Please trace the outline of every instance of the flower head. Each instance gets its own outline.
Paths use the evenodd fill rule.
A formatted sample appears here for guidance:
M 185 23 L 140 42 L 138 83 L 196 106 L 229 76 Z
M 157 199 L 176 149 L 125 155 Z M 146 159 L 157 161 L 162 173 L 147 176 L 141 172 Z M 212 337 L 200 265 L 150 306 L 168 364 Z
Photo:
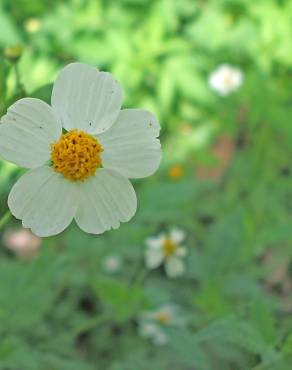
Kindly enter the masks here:
M 87 134 L 82 131 L 72 130 L 61 136 L 59 140 L 51 145 L 51 158 L 55 172 L 61 173 L 66 179 L 73 181 L 82 181 L 95 174 L 96 170 L 101 167 L 101 153 L 103 152 L 103 148 L 96 138 L 91 135 Z
M 5 57 L 11 61 L 12 62 L 17 62 L 20 58 L 22 54 L 23 50 L 23 47 L 20 45 L 12 45 L 14 46 L 9 46 L 4 49 L 4 53 Z
M 41 25 L 40 21 L 36 18 L 30 18 L 24 23 L 24 27 L 26 31 L 30 33 L 34 33 L 38 32 L 41 26 Z
M 24 259 L 28 259 L 29 260 L 33 258 L 36 254 L 41 245 L 41 238 L 40 238 L 33 234 L 30 230 L 26 229 L 19 229 L 17 230 L 9 230 L 4 233 L 3 237 L 3 241 L 6 247 L 16 254 L 18 256 Z
M 185 233 L 181 229 L 173 228 L 168 235 L 164 234 L 161 234 L 155 237 L 150 237 L 146 239 L 146 244 L 147 248 L 145 254 L 145 260 L 146 266 L 150 269 L 154 269 L 163 264 L 165 268 L 166 274 L 170 277 L 175 277 L 183 274 L 185 269 L 185 265 L 183 260 L 187 252 L 185 247 L 181 245 L 185 238 Z
M 174 165 L 176 166 L 172 166 L 169 170 L 168 174 L 169 176 L 172 180 L 176 180 L 180 179 L 183 175 L 183 168 L 179 165 Z
M 222 64 L 214 71 L 210 74 L 209 79 L 209 84 L 212 90 L 213 90 L 223 97 L 238 89 L 241 85 L 243 81 L 243 74 L 241 70 L 228 64 Z
M 154 345 L 161 346 L 167 344 L 169 339 L 166 332 L 164 328 L 168 326 L 178 327 L 185 324 L 185 320 L 181 315 L 179 311 L 177 306 L 173 304 L 166 304 L 155 310 L 144 312 L 139 319 L 139 332 L 142 337 L 151 339 Z
M 50 106 L 41 100 L 33 98 L 24 98 L 13 104 L 1 119 L 0 132 L 0 156 L 22 167 L 31 169 L 14 185 L 9 195 L 8 204 L 13 215 L 22 221 L 24 228 L 31 228 L 34 233 L 40 236 L 54 235 L 63 231 L 74 218 L 80 228 L 89 233 L 100 234 L 112 228 L 118 228 L 121 222 L 125 222 L 131 219 L 135 213 L 137 204 L 136 194 L 128 178 L 141 178 L 149 176 L 155 172 L 159 165 L 161 157 L 161 148 L 158 138 L 160 127 L 154 115 L 147 111 L 139 109 L 129 109 L 121 110 L 122 96 L 122 89 L 112 75 L 81 63 L 71 63 L 63 69 L 54 83 Z
M 113 274 L 117 272 L 121 269 L 122 265 L 122 261 L 123 262 L 120 256 L 112 254 L 105 257 L 105 258 L 103 261 L 103 266 L 106 272 Z

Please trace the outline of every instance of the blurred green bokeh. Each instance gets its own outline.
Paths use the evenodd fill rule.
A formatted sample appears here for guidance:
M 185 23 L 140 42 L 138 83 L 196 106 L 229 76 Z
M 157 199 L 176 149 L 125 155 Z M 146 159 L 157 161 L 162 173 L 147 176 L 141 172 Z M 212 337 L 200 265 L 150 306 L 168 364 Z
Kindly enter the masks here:
M 81 61 L 114 74 L 124 88 L 125 96 L 124 107 L 149 109 L 157 115 L 162 126 L 161 137 L 164 155 L 160 169 L 153 177 L 135 182 L 139 203 L 137 215 L 131 222 L 101 236 L 86 235 L 73 224 L 61 235 L 45 239 L 33 260 L 10 250 L 7 235 L 22 226 L 14 219 L 1 229 L 0 286 L 0 370 L 288 370 L 292 368 L 292 225 L 292 1 L 283 0 L 0 0 L 0 115 L 5 114 L 7 107 L 23 96 L 34 96 L 50 102 L 52 83 L 61 68 L 72 61 Z M 144 263 L 145 239 L 176 226 L 187 233 L 186 274 L 174 279 L 167 278 L 163 269 L 148 271 Z M 144 311 L 152 310 L 171 302 L 181 308 L 178 313 L 186 323 L 182 326 L 163 325 L 169 342 L 164 346 L 155 346 L 139 332 L 139 319 Z M 221 96 L 208 83 L 210 74 L 219 66 L 226 63 L 238 68 L 244 76 L 243 84 L 229 95 Z M 0 216 L 7 211 L 7 195 L 22 170 L 0 159 Z M 105 268 L 104 262 L 111 255 L 123 262 L 115 274 Z

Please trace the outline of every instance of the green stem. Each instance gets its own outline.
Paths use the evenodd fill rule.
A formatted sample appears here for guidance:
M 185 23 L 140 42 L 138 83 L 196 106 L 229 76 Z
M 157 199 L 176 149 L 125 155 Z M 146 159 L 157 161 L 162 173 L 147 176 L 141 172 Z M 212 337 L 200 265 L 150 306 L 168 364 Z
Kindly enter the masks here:
M 16 88 L 18 93 L 20 93 L 20 94 L 25 96 L 25 90 L 23 84 L 21 83 L 21 79 L 19 69 L 17 61 L 14 65 L 15 76 L 16 80 Z
M 140 285 L 143 284 L 148 273 L 148 271 L 142 264 L 142 266 L 140 265 L 138 270 L 131 283 L 130 282 L 130 286 L 134 286 L 135 287 Z
M 20 75 L 18 67 L 18 64 L 16 63 L 15 62 L 14 66 L 16 81 L 17 87 L 20 88 L 21 86 Z
M 1 230 L 10 219 L 12 215 L 11 215 L 10 211 L 7 211 L 0 219 L 0 228 Z

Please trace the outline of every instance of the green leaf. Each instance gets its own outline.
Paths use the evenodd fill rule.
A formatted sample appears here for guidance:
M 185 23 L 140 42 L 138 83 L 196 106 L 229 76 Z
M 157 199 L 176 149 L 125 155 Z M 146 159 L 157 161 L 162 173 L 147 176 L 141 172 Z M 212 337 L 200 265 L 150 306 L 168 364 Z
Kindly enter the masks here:
M 135 286 L 131 286 L 123 281 L 119 281 L 109 277 L 101 277 L 101 275 L 93 285 L 93 287 L 98 297 L 101 301 L 105 307 L 105 311 L 110 310 L 112 313 L 114 320 L 121 321 L 125 321 L 137 313 L 143 306 L 146 300 L 144 293 L 141 287 Z

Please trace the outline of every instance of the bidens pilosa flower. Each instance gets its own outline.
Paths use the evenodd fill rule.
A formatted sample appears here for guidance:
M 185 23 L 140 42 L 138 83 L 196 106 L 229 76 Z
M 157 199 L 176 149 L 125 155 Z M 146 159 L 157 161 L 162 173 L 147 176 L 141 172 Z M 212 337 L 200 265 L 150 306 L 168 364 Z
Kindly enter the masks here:
M 222 64 L 215 69 L 209 76 L 209 84 L 210 88 L 222 96 L 227 96 L 232 92 L 237 90 L 241 85 L 243 81 L 244 76 L 241 70 L 228 64 Z
M 120 271 L 123 265 L 123 261 L 120 255 L 112 254 L 107 256 L 106 256 L 103 261 L 103 267 L 106 272 L 110 274 L 114 274 Z
M 33 234 L 30 230 L 26 229 L 18 229 L 14 230 L 7 230 L 3 235 L 3 244 L 16 255 L 25 260 L 31 260 L 37 253 L 41 245 L 42 241 L 39 237 Z
M 71 63 L 63 69 L 54 83 L 50 106 L 41 100 L 33 98 L 25 98 L 18 101 L 9 108 L 7 114 L 2 117 L 0 127 L 0 156 L 22 167 L 31 169 L 13 186 L 8 198 L 8 206 L 15 217 L 22 220 L 23 227 L 30 228 L 36 235 L 47 236 L 60 233 L 69 225 L 74 218 L 81 229 L 89 233 L 100 234 L 112 228 L 118 228 L 120 223 L 130 220 L 135 213 L 137 205 L 136 194 L 128 178 L 142 178 L 153 174 L 159 165 L 161 157 L 161 148 L 158 138 L 160 127 L 154 115 L 142 109 L 129 109 L 121 110 L 122 96 L 122 89 L 112 75 L 81 63 Z
M 154 269 L 158 267 L 162 264 L 164 264 L 165 271 L 167 276 L 171 277 L 175 277 L 183 274 L 185 270 L 185 265 L 183 260 L 187 253 L 187 251 L 185 247 L 181 245 L 185 238 L 186 237 L 185 232 L 177 228 L 172 228 L 168 235 L 163 233 L 155 237 L 150 237 L 146 239 L 146 244 L 147 248 L 145 252 L 145 260 L 146 266 L 150 269 Z
M 144 312 L 141 315 L 138 322 L 139 327 L 139 333 L 142 337 L 150 339 L 155 345 L 160 346 L 167 344 L 169 340 L 167 333 L 165 330 L 166 327 L 176 327 L 185 326 L 186 322 L 179 309 L 176 305 L 169 303 L 171 304 L 166 304 L 155 310 Z

